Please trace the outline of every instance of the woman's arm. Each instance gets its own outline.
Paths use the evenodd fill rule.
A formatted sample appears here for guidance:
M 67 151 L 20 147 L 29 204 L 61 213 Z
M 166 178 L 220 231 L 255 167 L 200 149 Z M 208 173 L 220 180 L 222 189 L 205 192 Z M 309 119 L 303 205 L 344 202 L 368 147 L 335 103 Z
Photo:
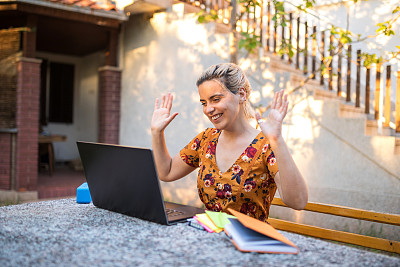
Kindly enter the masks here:
M 256 114 L 256 118 L 262 131 L 268 138 L 278 164 L 279 170 L 275 176 L 275 180 L 281 198 L 284 203 L 291 208 L 299 210 L 304 208 L 308 201 L 308 189 L 304 179 L 297 167 L 282 136 L 282 122 L 287 113 L 288 105 L 287 94 L 286 96 L 282 90 L 274 95 L 267 121 L 262 120 L 260 114 Z
M 153 153 L 158 174 L 160 180 L 167 182 L 174 181 L 183 177 L 196 169 L 188 165 L 181 159 L 179 153 L 173 158 L 170 156 L 165 143 L 164 130 L 169 124 L 178 114 L 178 113 L 169 114 L 172 108 L 173 96 L 169 92 L 167 96 L 163 95 L 160 104 L 158 99 L 155 100 L 155 106 L 151 123 L 151 137 Z

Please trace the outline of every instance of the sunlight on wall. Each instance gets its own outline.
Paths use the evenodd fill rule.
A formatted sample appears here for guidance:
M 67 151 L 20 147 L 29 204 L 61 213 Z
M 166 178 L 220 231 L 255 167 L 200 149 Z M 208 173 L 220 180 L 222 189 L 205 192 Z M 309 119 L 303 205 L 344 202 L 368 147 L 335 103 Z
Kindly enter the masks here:
M 189 48 L 185 47 L 186 48 L 178 48 L 179 61 L 185 61 L 188 63 L 194 63 L 199 61 L 199 55 L 195 53 Z
M 263 71 L 263 75 L 262 73 L 264 79 L 272 79 L 273 77 L 273 73 L 269 70 L 267 69 Z
M 252 103 L 256 103 L 260 101 L 261 99 L 261 95 L 259 91 L 252 91 L 249 97 L 249 101 Z
M 228 47 L 228 38 L 226 38 L 226 36 L 222 34 L 215 34 L 214 37 L 216 40 L 210 44 L 209 44 L 211 49 L 209 50 L 213 51 L 220 57 L 224 59 L 228 59 L 230 55 L 229 54 L 229 50 L 227 49 L 221 49 L 221 47 Z
M 156 29 L 158 32 L 162 32 L 164 31 L 166 27 L 166 23 L 165 23 L 167 15 L 167 13 L 161 12 L 160 13 L 156 13 L 154 14 L 152 20 L 151 18 L 152 24 L 157 25 Z
M 274 89 L 273 85 L 272 84 L 268 84 L 262 87 L 262 97 L 267 97 L 271 96 Z
M 187 44 L 195 45 L 201 43 L 199 44 L 205 45 L 204 46 L 205 51 L 208 51 L 207 43 L 204 41 L 207 40 L 207 32 L 205 28 L 201 25 L 194 23 L 194 20 L 188 20 L 183 22 L 179 23 L 179 27 L 177 27 L 177 35 L 178 39 L 179 39 Z

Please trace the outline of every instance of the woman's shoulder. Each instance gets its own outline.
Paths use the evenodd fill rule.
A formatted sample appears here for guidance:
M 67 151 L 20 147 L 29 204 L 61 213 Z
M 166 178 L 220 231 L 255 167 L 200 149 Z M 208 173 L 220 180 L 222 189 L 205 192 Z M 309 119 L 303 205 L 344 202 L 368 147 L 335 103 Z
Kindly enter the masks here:
M 213 135 L 218 133 L 222 130 L 219 130 L 215 128 L 207 128 L 203 131 L 205 135 L 210 136 L 208 135 Z
M 219 130 L 215 128 L 207 128 L 202 131 L 203 132 L 198 133 L 194 140 L 198 140 L 195 142 L 197 142 L 208 139 L 210 136 L 214 135 L 220 131 L 221 130 Z
M 268 138 L 265 136 L 263 132 L 260 132 L 254 140 L 253 142 L 253 146 L 258 149 L 262 149 L 262 154 L 264 154 L 269 150 L 270 146 Z

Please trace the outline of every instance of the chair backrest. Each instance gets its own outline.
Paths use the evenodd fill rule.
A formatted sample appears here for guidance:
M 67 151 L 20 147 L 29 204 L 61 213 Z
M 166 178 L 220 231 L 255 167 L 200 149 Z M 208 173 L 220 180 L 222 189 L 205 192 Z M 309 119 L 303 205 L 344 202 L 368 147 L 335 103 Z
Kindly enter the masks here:
M 400 242 L 386 239 L 357 234 L 341 231 L 323 228 L 310 225 L 302 224 L 274 218 L 269 218 L 268 220 L 271 225 L 278 229 L 282 230 L 315 237 L 352 244 L 370 248 L 377 249 L 400 254 Z M 326 204 L 309 202 L 303 210 L 314 212 L 362 220 L 394 225 L 396 226 L 400 226 L 400 215 L 381 213 L 364 210 L 341 206 Z M 272 205 L 287 207 L 280 198 L 274 198 Z

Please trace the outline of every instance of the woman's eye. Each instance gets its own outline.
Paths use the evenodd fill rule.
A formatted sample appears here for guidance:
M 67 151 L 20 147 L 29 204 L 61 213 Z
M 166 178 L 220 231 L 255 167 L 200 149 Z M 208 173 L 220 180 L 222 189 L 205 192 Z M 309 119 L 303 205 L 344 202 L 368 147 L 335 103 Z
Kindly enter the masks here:
M 207 104 L 205 102 L 201 102 L 201 105 L 204 106 Z

